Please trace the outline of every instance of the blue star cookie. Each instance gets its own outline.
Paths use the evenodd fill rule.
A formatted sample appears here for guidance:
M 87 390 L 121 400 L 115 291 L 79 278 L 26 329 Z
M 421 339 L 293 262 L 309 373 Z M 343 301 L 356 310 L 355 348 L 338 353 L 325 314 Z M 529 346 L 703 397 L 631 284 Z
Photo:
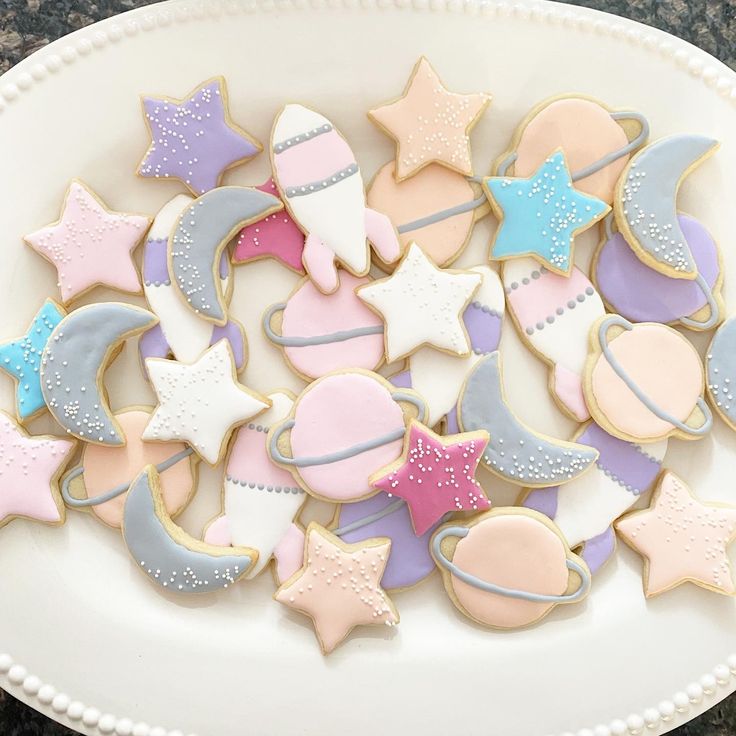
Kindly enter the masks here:
M 51 333 L 66 315 L 66 311 L 52 299 L 47 299 L 32 321 L 25 335 L 13 340 L 0 344 L 0 369 L 16 379 L 16 417 L 22 422 L 28 420 L 46 407 L 41 389 L 40 374 L 41 357 Z
M 568 276 L 573 266 L 573 248 L 575 235 L 588 228 L 603 217 L 611 209 L 607 204 L 595 197 L 587 195 L 575 189 L 563 152 L 559 150 L 552 154 L 530 178 L 494 177 L 484 179 L 483 188 L 500 222 L 491 251 L 491 258 L 499 260 L 530 255 L 555 273 Z

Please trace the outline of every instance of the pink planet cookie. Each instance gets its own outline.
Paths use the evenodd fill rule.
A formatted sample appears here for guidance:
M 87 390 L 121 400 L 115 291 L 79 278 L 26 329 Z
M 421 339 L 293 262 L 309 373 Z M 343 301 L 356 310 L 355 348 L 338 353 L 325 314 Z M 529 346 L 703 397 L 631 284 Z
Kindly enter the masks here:
M 361 301 L 354 292 L 357 287 L 369 283 L 370 279 L 366 277 L 358 278 L 346 272 L 341 275 L 339 287 L 333 294 L 322 294 L 310 279 L 302 280 L 283 307 L 280 331 L 270 326 L 274 310 L 280 311 L 281 306 L 276 305 L 266 313 L 264 328 L 269 339 L 283 347 L 287 362 L 296 373 L 308 379 L 314 379 L 336 370 L 350 368 L 376 369 L 384 360 L 384 327 L 381 318 Z

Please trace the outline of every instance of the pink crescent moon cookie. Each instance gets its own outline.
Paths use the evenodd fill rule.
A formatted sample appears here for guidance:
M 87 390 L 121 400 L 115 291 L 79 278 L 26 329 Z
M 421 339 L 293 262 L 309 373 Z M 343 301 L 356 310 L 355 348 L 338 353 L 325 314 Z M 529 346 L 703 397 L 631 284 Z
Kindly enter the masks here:
M 712 415 L 703 398 L 704 386 L 704 369 L 698 354 L 690 342 L 674 329 L 658 323 L 633 324 L 617 315 L 601 318 L 591 329 L 590 338 L 591 352 L 586 363 L 583 387 L 587 404 L 594 420 L 610 434 L 631 442 L 655 442 L 673 435 L 683 439 L 696 439 L 708 433 L 712 426 Z
M 269 452 L 274 461 L 290 470 L 299 484 L 315 497 L 332 502 L 347 502 L 360 500 L 378 492 L 370 485 L 369 477 L 400 457 L 407 423 L 413 416 L 424 417 L 425 409 L 423 400 L 411 391 L 395 388 L 379 375 L 363 370 L 330 373 L 307 386 L 296 400 L 289 419 L 272 427 L 269 436 Z
M 323 294 L 309 278 L 302 279 L 285 302 L 272 305 L 264 315 L 263 328 L 270 341 L 283 349 L 285 359 L 293 371 L 308 381 L 338 369 L 351 368 L 377 369 L 384 360 L 384 328 L 382 319 L 361 301 L 355 292 L 358 287 L 371 283 L 371 279 L 343 273 L 337 291 L 328 295 Z

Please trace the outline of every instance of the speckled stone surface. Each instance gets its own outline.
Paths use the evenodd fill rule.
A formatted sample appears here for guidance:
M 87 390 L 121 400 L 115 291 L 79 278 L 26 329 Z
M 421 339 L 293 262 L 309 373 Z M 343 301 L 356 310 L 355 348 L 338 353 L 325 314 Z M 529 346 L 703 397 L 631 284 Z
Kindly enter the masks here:
M 0 72 L 4 72 L 24 57 L 61 36 L 112 15 L 153 3 L 143 0 L 0 0 Z M 678 36 L 702 48 L 736 69 L 736 0 L 575 0 L 572 4 L 603 10 L 654 26 Z M 0 690 L 0 736 L 75 736 L 71 731 L 58 725 L 12 698 Z M 673 733 L 679 736 L 733 736 L 736 732 L 736 695 Z

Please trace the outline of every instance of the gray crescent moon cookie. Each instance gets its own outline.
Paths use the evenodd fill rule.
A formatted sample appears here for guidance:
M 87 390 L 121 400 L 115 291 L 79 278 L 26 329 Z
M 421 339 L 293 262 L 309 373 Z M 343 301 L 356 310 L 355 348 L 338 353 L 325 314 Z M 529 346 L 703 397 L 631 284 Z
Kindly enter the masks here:
M 65 317 L 52 332 L 42 355 L 40 371 L 42 394 L 51 414 L 68 433 L 84 441 L 111 446 L 125 445 L 125 435 L 112 414 L 102 382 L 105 370 L 126 339 L 142 332 L 158 322 L 158 318 L 150 312 L 132 305 L 118 302 L 104 302 L 81 307 Z

